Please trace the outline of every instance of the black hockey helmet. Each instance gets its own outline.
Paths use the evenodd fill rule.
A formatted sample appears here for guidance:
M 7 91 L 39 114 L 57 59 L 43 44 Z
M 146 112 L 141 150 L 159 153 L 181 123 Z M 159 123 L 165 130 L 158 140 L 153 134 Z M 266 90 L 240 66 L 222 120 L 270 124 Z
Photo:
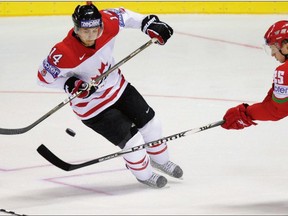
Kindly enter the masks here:
M 96 7 L 92 4 L 88 5 L 81 5 L 83 6 L 78 5 L 75 9 L 74 13 L 72 15 L 72 19 L 74 23 L 74 26 L 78 28 L 87 28 L 102 27 L 102 17 L 100 13 Z

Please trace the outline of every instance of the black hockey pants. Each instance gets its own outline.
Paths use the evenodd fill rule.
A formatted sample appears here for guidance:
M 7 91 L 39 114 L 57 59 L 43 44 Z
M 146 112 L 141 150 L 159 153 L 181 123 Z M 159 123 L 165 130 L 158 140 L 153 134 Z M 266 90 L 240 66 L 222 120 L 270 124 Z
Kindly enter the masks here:
M 153 118 L 155 114 L 154 110 L 150 107 L 138 91 L 129 83 L 125 89 L 123 93 L 117 102 L 94 117 L 90 119 L 86 120 L 81 120 L 84 124 L 103 136 L 115 145 L 120 147 L 122 149 L 125 145 L 128 140 L 136 134 L 138 130 L 137 128 L 141 128 Z

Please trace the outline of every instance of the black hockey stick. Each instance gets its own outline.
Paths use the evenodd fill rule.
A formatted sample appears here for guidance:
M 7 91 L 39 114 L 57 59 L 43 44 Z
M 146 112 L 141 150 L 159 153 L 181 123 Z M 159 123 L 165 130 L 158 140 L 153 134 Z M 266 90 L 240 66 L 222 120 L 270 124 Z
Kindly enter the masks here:
M 0 128 L 0 134 L 7 135 L 12 135 L 21 134 L 26 132 L 30 130 L 43 121 L 51 115 L 60 109 L 75 98 L 80 94 L 81 94 L 81 91 L 79 91 L 67 98 L 62 102 L 48 112 L 37 120 L 31 124 L 26 127 L 13 129 L 5 128 Z M 118 68 L 133 57 L 145 49 L 157 40 L 155 37 L 144 44 L 136 50 L 126 57 L 98 77 L 94 80 L 91 81 L 90 86 L 94 86 L 103 78 L 107 76 L 116 69 Z
M 150 142 L 124 150 L 111 154 L 101 157 L 85 162 L 77 164 L 71 164 L 66 162 L 62 160 L 53 153 L 43 144 L 40 145 L 37 149 L 38 153 L 41 155 L 52 164 L 61 169 L 66 171 L 70 171 L 88 166 L 94 164 L 98 163 L 115 158 L 125 154 L 141 150 L 147 147 L 155 146 L 156 145 L 183 137 L 187 135 L 196 133 L 215 127 L 220 125 L 224 123 L 224 119 L 201 127 L 187 130 L 170 136 L 164 137 L 160 139 Z

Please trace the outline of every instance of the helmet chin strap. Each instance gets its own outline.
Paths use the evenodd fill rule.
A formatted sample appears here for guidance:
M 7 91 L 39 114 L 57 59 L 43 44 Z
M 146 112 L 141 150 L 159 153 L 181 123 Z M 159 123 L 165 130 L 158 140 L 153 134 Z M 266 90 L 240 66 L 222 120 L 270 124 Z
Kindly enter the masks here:
M 284 40 L 283 40 L 281 44 L 282 46 L 286 45 L 287 47 L 288 40 L 286 39 Z M 280 48 L 279 51 L 285 58 L 285 62 L 288 58 L 288 54 L 283 54 Z
M 282 55 L 285 57 L 285 62 L 288 58 L 288 54 L 283 54 L 281 50 L 281 48 L 279 51 L 281 54 Z

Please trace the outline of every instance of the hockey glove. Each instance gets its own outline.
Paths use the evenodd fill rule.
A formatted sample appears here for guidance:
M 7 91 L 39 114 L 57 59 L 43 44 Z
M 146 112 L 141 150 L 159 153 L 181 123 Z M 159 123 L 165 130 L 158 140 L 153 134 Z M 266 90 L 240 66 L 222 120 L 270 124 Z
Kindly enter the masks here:
M 81 98 L 86 98 L 88 97 L 96 91 L 96 89 L 94 86 L 90 87 L 89 84 L 75 77 L 71 77 L 65 82 L 64 87 L 64 89 L 66 93 L 74 94 L 79 91 L 81 91 L 81 93 L 76 97 Z
M 150 15 L 146 17 L 145 17 L 142 22 L 141 29 L 145 34 L 149 35 L 150 38 L 156 38 L 158 39 L 157 43 L 161 45 L 164 45 L 167 41 L 173 34 L 173 29 L 167 24 L 159 20 L 159 18 L 155 15 Z
M 229 109 L 226 113 L 223 118 L 225 121 L 226 122 L 222 124 L 221 127 L 227 129 L 233 129 L 237 130 L 242 129 L 246 127 L 248 127 L 252 125 L 257 125 L 256 123 L 252 121 L 251 117 L 248 114 L 247 116 L 246 110 L 249 105 L 244 103 Z

